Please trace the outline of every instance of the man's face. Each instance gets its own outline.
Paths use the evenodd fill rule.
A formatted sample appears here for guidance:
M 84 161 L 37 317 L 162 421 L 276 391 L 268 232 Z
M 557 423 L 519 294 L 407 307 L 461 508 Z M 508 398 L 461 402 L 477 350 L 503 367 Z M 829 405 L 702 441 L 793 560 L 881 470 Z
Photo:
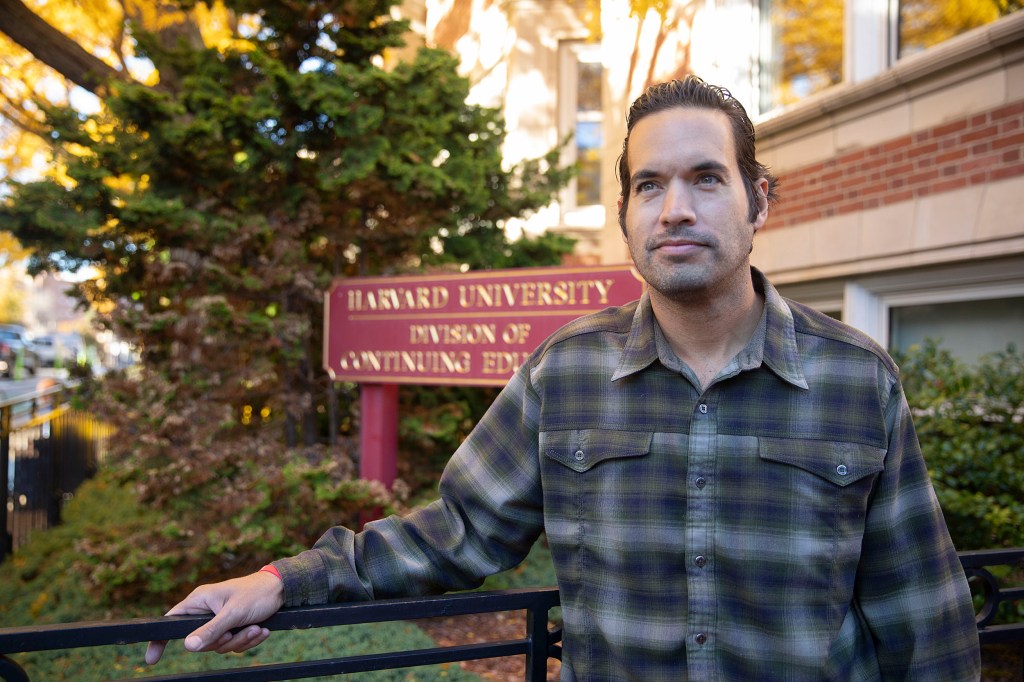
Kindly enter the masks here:
M 653 290 L 652 294 L 679 301 L 734 291 L 736 286 L 750 286 L 749 257 L 753 236 L 767 218 L 767 201 L 761 198 L 761 208 L 754 222 L 749 221 L 750 204 L 736 159 L 734 139 L 728 118 L 721 112 L 699 108 L 673 108 L 643 117 L 633 128 L 627 149 L 630 172 L 629 195 L 625 217 L 625 236 L 635 266 Z M 767 180 L 756 183 L 762 197 L 767 191 Z

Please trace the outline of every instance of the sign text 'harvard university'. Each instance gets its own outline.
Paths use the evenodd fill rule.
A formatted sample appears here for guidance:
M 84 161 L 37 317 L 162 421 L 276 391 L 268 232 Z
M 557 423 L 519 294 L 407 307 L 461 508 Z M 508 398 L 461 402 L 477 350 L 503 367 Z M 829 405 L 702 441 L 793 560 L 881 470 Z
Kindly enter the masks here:
M 610 266 L 534 268 L 483 271 L 463 274 L 338 279 L 326 295 L 324 366 L 334 380 L 373 383 L 503 385 L 545 338 L 561 326 L 577 317 L 640 298 L 643 282 L 629 265 Z

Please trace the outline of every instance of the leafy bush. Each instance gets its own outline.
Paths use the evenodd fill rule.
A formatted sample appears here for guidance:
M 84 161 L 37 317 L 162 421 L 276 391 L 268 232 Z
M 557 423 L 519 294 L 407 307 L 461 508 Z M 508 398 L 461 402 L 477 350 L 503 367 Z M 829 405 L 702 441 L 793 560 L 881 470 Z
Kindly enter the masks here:
M 64 524 L 34 534 L 17 552 L 0 566 L 0 628 L 116 618 L 147 617 L 155 615 L 151 594 L 141 601 L 116 598 L 113 593 L 131 593 L 124 585 L 110 590 L 86 590 L 76 565 L 83 565 L 76 546 L 81 538 L 116 536 L 118 530 L 160 526 L 162 515 L 139 504 L 134 491 L 120 482 L 111 470 L 102 470 L 97 477 L 85 483 L 64 510 Z M 12 657 L 36 680 L 74 680 L 84 682 L 97 682 L 115 677 L 121 679 L 288 661 L 296 661 L 432 647 L 431 639 L 413 624 L 400 622 L 317 629 L 306 631 L 276 633 L 257 649 L 238 656 L 190 655 L 177 643 L 172 643 L 158 669 L 149 668 L 142 662 L 145 645 L 135 644 L 21 654 Z M 455 664 L 361 674 L 358 679 L 392 682 L 407 680 L 478 680 Z M 96 568 L 86 572 L 94 577 L 102 572 Z M 113 577 L 108 566 L 103 576 Z M 171 601 L 160 604 L 165 610 Z M 300 466 L 302 477 L 308 472 Z
M 927 464 L 954 543 L 960 550 L 1024 546 L 1024 468 L 1020 464 L 1024 446 L 1024 356 L 1014 346 L 982 358 L 976 366 L 968 366 L 956 360 L 948 351 L 930 341 L 899 357 L 904 386 Z
M 142 514 L 125 514 L 98 525 L 75 541 L 76 569 L 84 578 L 84 585 L 104 604 L 127 601 L 164 606 L 184 596 L 196 583 L 220 580 L 251 571 L 271 560 L 307 549 L 326 528 L 338 524 L 357 526 L 371 513 L 392 513 L 399 503 L 380 483 L 356 480 L 352 441 L 344 439 L 335 447 L 322 444 L 288 448 L 268 437 L 266 428 L 249 428 L 235 422 L 229 414 L 211 414 L 209 402 L 172 400 L 185 390 L 155 373 L 142 370 L 145 379 L 109 376 L 104 390 L 93 397 L 92 409 L 113 423 L 119 432 L 104 467 L 106 476 L 132 493 Z
M 411 499 L 415 504 L 436 498 L 439 474 L 452 455 L 487 410 L 499 392 L 498 388 L 484 387 L 407 386 L 400 389 L 399 396 L 400 407 L 398 476 L 411 487 Z

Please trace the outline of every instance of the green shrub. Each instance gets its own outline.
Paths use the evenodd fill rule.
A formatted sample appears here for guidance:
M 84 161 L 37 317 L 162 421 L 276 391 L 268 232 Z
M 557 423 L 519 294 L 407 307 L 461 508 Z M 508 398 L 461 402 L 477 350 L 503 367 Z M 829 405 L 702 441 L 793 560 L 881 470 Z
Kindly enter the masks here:
M 901 365 L 904 385 L 921 445 L 950 534 L 958 550 L 1024 547 L 1024 469 L 1021 465 L 1024 442 L 1024 357 L 1012 344 L 1004 351 L 983 356 L 976 365 L 969 366 L 958 361 L 934 341 L 928 341 L 897 358 Z M 990 569 L 1004 587 L 1019 585 L 1024 579 L 1024 570 L 1003 566 Z M 1024 620 L 1024 602 L 1002 604 L 996 622 L 1018 622 Z M 976 593 L 976 606 L 980 606 L 983 596 Z
M 399 392 L 400 407 L 398 475 L 410 488 L 410 503 L 418 504 L 437 498 L 437 487 L 440 473 L 452 455 L 494 401 L 500 389 L 491 387 L 429 386 L 402 386 Z
M 75 546 L 80 540 L 111 536 L 129 529 L 161 525 L 161 515 L 140 505 L 132 489 L 119 482 L 110 470 L 102 470 L 98 476 L 84 484 L 64 510 L 64 524 L 34 534 L 0 568 L 0 628 L 116 618 L 149 617 L 161 612 L 146 602 L 163 599 L 161 609 L 170 608 L 170 597 L 154 594 L 142 601 L 110 597 L 118 590 L 86 590 L 76 566 L 81 560 Z M 143 662 L 144 644 L 135 644 L 21 654 L 12 656 L 34 680 L 72 680 L 88 682 L 281 662 L 306 660 L 431 647 L 434 643 L 414 624 L 398 622 L 277 633 L 255 650 L 236 656 L 198 655 L 186 653 L 178 643 L 171 643 L 159 668 L 148 668 Z M 361 674 L 359 679 L 387 682 L 410 680 L 479 680 L 456 665 L 449 665 Z M 114 576 L 113 569 L 108 567 L 105 577 Z
M 904 386 L 924 455 L 953 540 L 959 550 L 1024 546 L 1024 468 L 1021 464 L 1024 446 L 1024 356 L 1015 347 L 985 356 L 974 366 L 964 365 L 932 340 L 899 357 Z

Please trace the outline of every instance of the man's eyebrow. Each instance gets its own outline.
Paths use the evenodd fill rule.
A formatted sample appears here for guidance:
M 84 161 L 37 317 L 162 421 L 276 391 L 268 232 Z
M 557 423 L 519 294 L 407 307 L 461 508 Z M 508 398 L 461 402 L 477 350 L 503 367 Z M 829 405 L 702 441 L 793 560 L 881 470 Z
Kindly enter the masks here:
M 714 171 L 726 176 L 730 174 L 730 169 L 728 165 L 719 161 L 707 160 L 698 163 L 691 167 L 689 172 L 694 173 L 700 173 L 710 171 Z M 638 182 L 661 177 L 662 173 L 651 169 L 640 169 L 631 175 L 631 184 Z
M 635 182 L 659 177 L 660 174 L 653 170 L 647 169 L 640 169 L 631 175 L 631 182 Z
M 724 174 L 729 174 L 729 168 L 726 164 L 716 161 L 707 160 L 696 165 L 691 169 L 695 172 L 714 171 Z

